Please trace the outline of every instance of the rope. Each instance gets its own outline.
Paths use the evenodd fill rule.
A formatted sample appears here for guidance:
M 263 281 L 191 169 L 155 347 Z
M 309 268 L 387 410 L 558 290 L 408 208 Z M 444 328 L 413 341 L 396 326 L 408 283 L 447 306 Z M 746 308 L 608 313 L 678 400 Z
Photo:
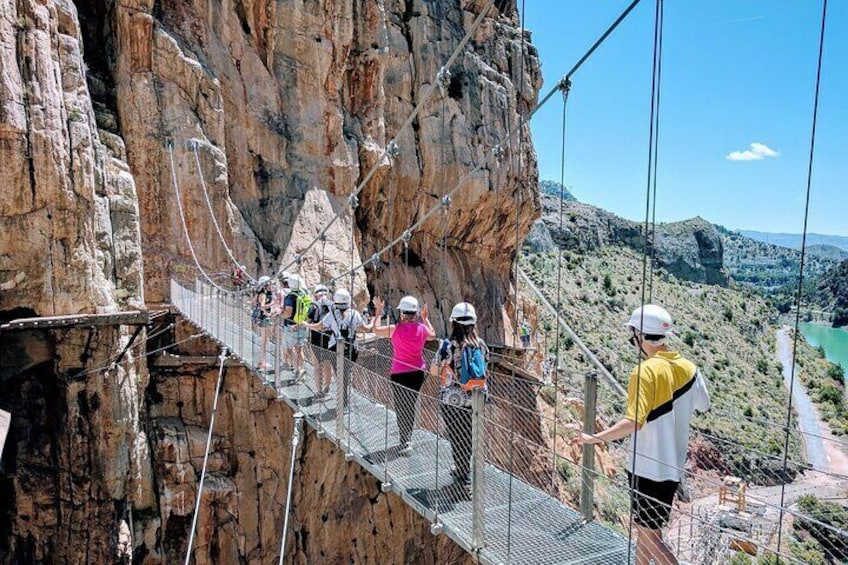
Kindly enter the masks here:
M 289 519 L 293 488 L 294 471 L 297 451 L 300 441 L 301 432 L 304 416 L 303 412 L 296 412 L 294 415 L 294 426 L 292 440 L 292 449 L 285 510 L 280 554 L 279 565 L 283 565 L 286 553 L 286 543 Z
M 648 147 L 648 173 L 644 230 L 645 243 L 643 249 L 641 304 L 640 328 L 644 327 L 644 308 L 647 298 L 647 291 L 648 235 L 651 201 L 651 169 L 653 161 L 654 137 L 654 129 L 656 112 L 657 90 L 657 72 L 659 45 L 662 23 L 661 17 L 662 9 L 662 0 L 656 0 L 654 23 L 653 54 L 651 90 L 650 121 Z M 635 417 L 638 422 L 640 415 L 638 411 L 641 388 L 641 354 L 642 348 L 640 343 L 637 359 L 635 403 L 637 407 Z M 632 507 L 629 513 L 628 536 L 628 562 L 631 560 L 634 523 L 634 515 Z M 631 458 L 634 463 L 634 470 L 637 457 L 638 427 L 632 434 Z M 631 489 L 635 486 L 631 484 Z
M 241 265 L 236 259 L 232 251 L 228 245 L 217 220 L 208 193 L 207 187 L 199 159 L 198 150 L 199 141 L 190 139 L 189 144 L 193 151 L 196 166 L 203 194 L 216 232 L 232 263 L 239 269 Z M 252 283 L 256 281 L 246 271 L 245 273 Z
M 169 140 L 167 145 L 169 149 L 172 181 L 174 188 L 178 206 L 178 209 L 185 237 L 194 262 L 198 270 L 203 276 L 212 286 L 220 291 L 225 291 L 225 289 L 216 284 L 202 267 L 199 262 L 189 234 L 185 217 L 180 192 L 176 175 L 174 157 L 173 142 Z
M 554 400 L 553 443 L 554 462 L 552 473 L 552 489 L 557 475 L 557 459 L 556 455 L 557 429 L 558 422 L 556 416 L 559 389 L 558 382 L 560 358 L 560 341 L 561 337 L 560 318 L 557 314 L 555 320 L 556 327 L 555 338 L 556 342 L 555 349 L 555 363 L 553 368 Z M 564 204 L 566 143 L 567 109 L 568 96 L 570 91 L 570 83 L 563 88 L 562 111 L 561 140 L 561 161 L 559 215 L 559 226 L 561 233 L 564 226 L 563 216 Z M 557 276 L 556 313 L 561 312 L 561 299 L 562 247 L 557 245 Z M 547 357 L 547 351 L 544 352 L 545 360 Z
M 186 556 L 185 558 L 184 565 L 190 564 L 202 495 L 206 475 L 209 452 L 211 447 L 212 437 L 217 410 L 218 402 L 224 371 L 224 362 L 226 358 L 227 351 L 224 347 L 219 358 L 219 369 L 214 398 L 211 418 L 208 431 L 199 487 L 197 492 L 194 512 Z
M 352 196 L 358 196 L 374 175 L 387 156 L 390 156 L 397 151 L 399 135 L 407 128 L 411 126 L 420 113 L 422 109 L 429 100 L 436 86 L 431 85 L 424 93 L 421 99 L 387 145 L 382 149 L 381 153 L 363 179 L 352 192 Z M 487 13 L 494 4 L 496 0 L 488 0 L 461 41 L 453 51 L 447 61 L 441 68 L 447 69 L 452 66 L 462 51 L 481 25 Z M 338 212 L 325 226 L 321 231 L 325 232 L 341 217 Z M 315 237 L 300 253 L 305 256 L 314 245 L 319 238 Z M 292 266 L 293 262 L 280 270 L 286 270 Z
M 807 171 L 804 214 L 798 282 L 796 300 L 797 305 L 794 324 L 792 364 L 790 373 L 789 392 L 789 397 L 786 420 L 786 433 L 784 447 L 783 471 L 785 475 L 788 463 L 788 454 L 792 413 L 792 393 L 794 389 L 796 373 L 796 356 L 800 332 L 801 301 L 803 294 L 804 270 L 806 254 L 806 242 L 807 236 L 814 156 L 822 66 L 827 13 L 827 0 L 823 0 L 818 52 L 813 110 Z M 786 483 L 782 481 L 781 488 L 780 505 L 781 509 L 778 524 L 782 524 L 784 512 Z M 777 550 L 780 551 L 782 540 L 782 528 L 778 530 Z

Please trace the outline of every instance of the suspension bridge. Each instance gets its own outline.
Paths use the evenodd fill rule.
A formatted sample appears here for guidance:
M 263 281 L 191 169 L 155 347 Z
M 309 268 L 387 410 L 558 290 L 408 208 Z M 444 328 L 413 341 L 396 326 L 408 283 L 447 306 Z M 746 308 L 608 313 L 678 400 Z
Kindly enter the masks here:
M 503 370 L 492 372 L 494 402 L 487 404 L 477 395 L 473 414 L 471 489 L 455 483 L 451 467 L 451 445 L 443 436 L 437 390 L 425 386 L 419 398 L 417 426 L 412 438 L 413 454 L 400 454 L 396 410 L 388 377 L 391 354 L 387 341 L 375 339 L 365 343 L 357 364 L 336 353 L 308 346 L 307 376 L 298 380 L 283 367 L 279 335 L 267 348 L 275 368 L 273 372 L 256 371 L 317 434 L 337 443 L 347 456 L 381 481 L 383 490 L 393 492 L 428 521 L 434 534 L 444 533 L 482 563 L 554 563 L 617 564 L 634 562 L 633 531 L 622 519 L 631 494 L 627 481 L 595 471 L 594 446 L 583 446 L 582 465 L 558 452 L 556 402 L 552 419 L 539 413 L 534 404 L 542 384 Z M 823 461 L 793 461 L 789 454 L 791 441 L 815 434 L 797 431 L 792 424 L 793 408 L 790 401 L 784 422 L 761 422 L 732 413 L 726 417 L 786 435 L 783 453 L 755 453 L 757 463 L 769 465 L 775 476 L 765 479 L 779 490 L 757 498 L 756 492 L 735 509 L 725 506 L 680 506 L 684 519 L 676 521 L 679 531 L 688 518 L 689 538 L 685 546 L 679 534 L 675 553 L 682 559 L 707 564 L 731 558 L 737 547 L 763 555 L 772 554 L 789 563 L 804 563 L 787 549 L 784 538 L 793 520 L 808 524 L 848 547 L 848 532 L 791 507 L 793 500 L 786 495 L 787 473 L 827 473 Z M 482 168 L 500 163 L 510 139 L 558 92 L 563 95 L 563 162 L 561 183 L 564 187 L 565 108 L 573 75 L 640 2 L 633 0 L 568 73 L 500 139 L 498 144 L 433 205 L 372 256 L 355 265 L 355 218 L 359 194 L 380 167 L 399 158 L 399 133 L 386 144 L 373 166 L 349 195 L 351 269 L 324 282 L 341 287 L 359 271 L 382 260 L 398 244 L 407 250 L 414 233 L 427 225 L 434 234 L 441 225 L 441 252 L 446 253 L 451 198 Z M 185 317 L 249 367 L 257 366 L 260 339 L 251 326 L 249 312 L 240 296 L 216 284 L 201 265 L 189 235 L 176 176 L 174 145 L 169 143 L 172 178 L 183 229 L 195 266 L 203 279 L 171 282 L 172 305 Z M 642 290 L 642 303 L 652 300 L 654 232 L 650 206 L 656 202 L 657 140 L 662 40 L 662 0 L 656 2 Z M 398 132 L 410 127 L 434 93 L 441 91 L 443 101 L 450 81 L 450 69 L 495 2 L 489 0 Z M 588 373 L 581 400 L 586 408 L 584 431 L 593 433 L 595 371 Z M 319 395 L 311 382 L 318 366 L 331 366 L 336 374 L 329 396 Z M 339 213 L 279 272 L 296 267 L 318 242 L 325 242 L 329 228 L 345 214 Z M 553 446 L 538 433 L 522 435 L 515 424 L 522 418 L 536 419 L 539 431 L 553 429 Z M 218 235 L 233 264 L 238 264 L 217 223 L 201 172 L 200 183 Z M 741 449 L 732 439 L 700 432 L 702 438 L 729 452 Z M 727 486 L 715 477 L 698 476 L 706 491 L 727 495 Z M 543 301 L 557 323 L 557 345 L 561 328 L 570 332 L 554 305 Z M 816 95 L 817 104 L 827 3 L 823 8 Z M 596 362 L 608 385 L 621 394 L 621 386 Z M 834 542 L 827 548 L 829 557 L 840 558 L 843 546 Z M 519 279 L 529 283 L 515 262 L 516 305 Z M 285 555 L 287 524 L 282 534 L 280 563 Z M 189 142 L 199 173 L 197 142 Z M 762 479 L 763 471 L 751 468 L 751 478 Z M 744 510 L 758 508 L 756 520 Z M 516 249 L 519 241 L 516 195 Z M 789 375 L 790 387 L 796 378 L 794 366 Z M 617 512 L 602 507 L 618 503 Z M 522 395 L 534 401 L 516 402 Z M 190 563 L 191 541 L 185 563 Z M 848 477 L 833 474 L 840 482 Z M 571 491 L 567 482 L 578 483 Z

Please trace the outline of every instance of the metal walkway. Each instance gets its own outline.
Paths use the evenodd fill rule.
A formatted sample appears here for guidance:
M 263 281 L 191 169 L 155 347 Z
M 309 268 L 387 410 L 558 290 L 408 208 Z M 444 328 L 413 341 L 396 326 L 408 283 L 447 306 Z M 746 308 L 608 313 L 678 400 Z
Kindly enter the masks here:
M 438 397 L 423 388 L 418 401 L 418 418 L 412 437 L 413 452 L 406 457 L 399 453 L 397 416 L 393 407 L 391 384 L 386 377 L 389 358 L 381 349 L 386 343 L 377 341 L 363 347 L 357 364 L 344 359 L 343 379 L 335 378 L 327 397 L 316 396 L 313 381 L 316 363 L 337 364 L 336 353 L 313 348 L 307 353 L 307 375 L 296 382 L 291 372 L 277 372 L 278 397 L 305 414 L 306 422 L 321 434 L 340 445 L 349 459 L 355 460 L 383 483 L 383 490 L 391 490 L 432 524 L 431 531 L 444 533 L 470 553 L 476 554 L 483 564 L 564 564 L 619 565 L 628 562 L 628 536 L 596 522 L 585 522 L 580 513 L 523 478 L 503 470 L 532 464 L 515 452 L 525 449 L 507 446 L 502 433 L 505 424 L 486 413 L 485 467 L 480 488 L 482 503 L 476 514 L 469 489 L 456 483 L 451 473 L 451 445 L 441 433 Z M 259 350 L 258 337 L 253 331 L 244 301 L 232 293 L 224 293 L 197 281 L 193 290 L 172 281 L 171 294 L 173 303 L 183 315 L 223 345 L 247 365 L 255 368 Z M 344 401 L 339 381 L 349 385 L 349 410 L 337 409 Z M 268 359 L 277 363 L 275 344 L 268 343 Z M 257 372 L 270 385 L 274 385 L 275 373 Z M 506 459 L 516 462 L 511 468 L 501 463 Z

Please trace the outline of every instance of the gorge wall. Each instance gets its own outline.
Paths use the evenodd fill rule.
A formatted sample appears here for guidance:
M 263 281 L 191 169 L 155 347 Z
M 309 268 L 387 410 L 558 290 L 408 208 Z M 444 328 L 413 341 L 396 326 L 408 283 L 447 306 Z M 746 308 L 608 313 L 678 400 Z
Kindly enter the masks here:
M 537 54 L 518 28 L 514 2 L 497 2 L 452 69 L 446 92 L 436 91 L 410 127 L 400 128 L 486 1 L 360 0 L 303 2 L 182 0 L 3 0 L 0 4 L 0 180 L 0 323 L 21 317 L 111 313 L 158 308 L 167 301 L 170 276 L 196 276 L 193 255 L 212 277 L 230 268 L 230 251 L 255 277 L 285 267 L 335 213 L 347 211 L 347 197 L 376 162 L 381 164 L 360 195 L 360 206 L 327 231 L 327 241 L 304 256 L 303 271 L 309 283 L 344 272 L 352 262 L 359 264 L 421 217 L 456 183 L 463 183 L 448 210 L 435 215 L 413 234 L 408 252 L 394 248 L 354 280 L 360 300 L 366 288 L 395 299 L 403 293 L 417 293 L 434 308 L 437 327 L 454 302 L 466 298 L 479 305 L 485 337 L 496 342 L 509 334 L 510 262 L 539 209 L 535 156 L 526 125 L 504 147 L 504 157 L 475 169 L 534 102 L 541 82 Z M 0 472 L 0 563 L 128 562 L 173 563 L 187 524 L 175 501 L 189 506 L 202 424 L 208 420 L 209 370 L 177 375 L 147 364 L 148 338 L 167 329 L 156 323 L 145 331 L 123 325 L 1 332 L 0 407 L 14 414 Z M 374 501 L 376 485 L 323 446 L 310 451 L 327 477 L 299 476 L 306 504 L 325 502 L 345 509 L 333 519 L 350 517 L 359 563 L 389 554 L 388 562 L 455 562 L 455 546 L 426 539 L 426 524 L 384 494 Z M 219 464 L 234 478 L 212 491 L 214 515 L 203 517 L 207 544 L 197 558 L 216 563 L 267 562 L 271 525 L 257 523 L 263 512 L 280 515 L 279 488 L 268 486 L 252 508 L 239 498 L 239 481 L 270 485 L 252 459 L 260 446 L 221 439 Z M 230 409 L 249 413 L 286 438 L 291 431 L 277 404 L 233 368 Z M 313 545 L 301 539 L 303 559 L 318 562 L 322 526 L 313 524 Z M 266 448 L 267 472 L 279 474 L 284 447 Z M 383 147 L 397 134 L 400 153 L 393 161 L 381 159 Z M 229 438 L 256 437 L 243 433 L 233 415 Z M 393 545 L 365 529 L 372 522 Z

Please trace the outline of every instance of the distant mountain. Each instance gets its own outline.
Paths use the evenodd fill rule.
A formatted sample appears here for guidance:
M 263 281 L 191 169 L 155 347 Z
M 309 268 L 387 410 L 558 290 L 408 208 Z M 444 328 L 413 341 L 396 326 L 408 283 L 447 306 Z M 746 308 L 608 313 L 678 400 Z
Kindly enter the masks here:
M 775 233 L 763 232 L 748 230 L 738 230 L 738 233 L 755 240 L 770 244 L 793 249 L 800 249 L 802 238 L 801 234 Z M 814 245 L 819 246 L 830 246 L 837 247 L 848 252 L 848 237 L 844 236 L 830 235 L 811 233 L 807 235 L 806 245 L 810 246 Z
M 541 198 L 542 208 L 542 217 L 536 221 L 526 241 L 527 250 L 531 252 L 550 252 L 558 247 L 579 253 L 588 253 L 606 246 L 623 246 L 641 252 L 644 246 L 643 227 L 639 222 L 630 221 L 598 207 L 578 202 L 573 197 L 560 201 L 558 183 L 553 194 L 543 193 Z M 655 257 L 657 264 L 676 276 L 683 279 L 710 284 L 727 285 L 727 277 L 722 268 L 722 242 L 720 233 L 712 224 L 700 218 L 695 218 L 684 221 L 657 224 L 654 240 L 656 247 Z
M 543 194 L 549 194 L 555 196 L 561 196 L 564 201 L 576 201 L 576 198 L 569 192 L 567 188 L 562 185 L 558 182 L 550 180 L 542 180 L 540 183 L 540 189 Z

